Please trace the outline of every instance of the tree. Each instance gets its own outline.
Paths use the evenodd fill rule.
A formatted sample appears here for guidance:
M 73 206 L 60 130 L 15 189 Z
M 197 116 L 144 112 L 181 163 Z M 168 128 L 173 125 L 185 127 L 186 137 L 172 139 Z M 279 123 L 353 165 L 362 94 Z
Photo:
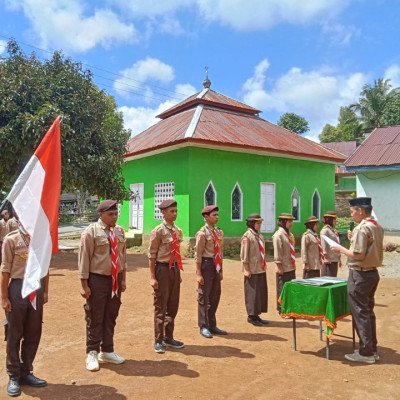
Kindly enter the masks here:
M 362 136 L 362 125 L 359 121 L 356 114 L 353 110 L 348 107 L 341 107 L 338 122 L 337 129 L 340 140 L 337 141 L 350 141 L 354 140 L 359 141 Z
M 322 130 L 322 131 L 319 136 L 320 143 L 324 143 L 337 142 L 341 141 L 337 128 L 332 125 L 328 124 L 326 124 Z
M 278 125 L 287 129 L 297 134 L 301 135 L 310 130 L 308 122 L 302 117 L 294 113 L 286 113 L 282 115 L 277 123 Z
M 391 89 L 390 79 L 380 78 L 374 82 L 374 87 L 368 84 L 364 85 L 363 89 L 360 94 L 360 98 L 358 103 L 355 103 L 349 106 L 352 110 L 360 113 L 360 120 L 363 124 L 363 127 L 367 129 L 372 128 L 380 127 L 385 125 L 385 117 L 388 105 L 396 98 L 400 95 L 400 88 Z
M 387 106 L 385 109 L 383 118 L 384 124 L 385 126 L 394 125 L 399 125 L 400 123 L 400 95 L 392 97 L 389 101 L 388 100 Z
M 125 189 L 121 169 L 122 158 L 126 150 L 126 143 L 131 133 L 124 129 L 122 115 L 116 111 L 116 104 L 113 98 L 97 87 L 92 80 L 92 72 L 83 69 L 81 64 L 64 57 L 61 52 L 55 52 L 49 60 L 41 62 L 33 52 L 29 57 L 24 55 L 15 40 L 10 40 L 7 49 L 10 58 L 0 60 L 0 147 L 1 151 L 0 182 L 3 191 L 7 192 L 31 156 L 49 127 L 57 115 L 62 115 L 61 132 L 62 158 L 62 191 L 77 190 L 105 198 L 111 197 L 120 200 L 129 198 L 129 192 Z

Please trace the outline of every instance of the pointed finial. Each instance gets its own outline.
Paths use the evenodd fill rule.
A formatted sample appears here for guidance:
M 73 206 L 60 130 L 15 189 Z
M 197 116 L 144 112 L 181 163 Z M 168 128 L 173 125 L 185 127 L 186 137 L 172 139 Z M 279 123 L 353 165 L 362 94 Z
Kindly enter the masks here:
M 206 88 L 210 88 L 211 84 L 211 82 L 208 77 L 208 66 L 205 66 L 206 76 L 205 80 L 203 82 L 203 87 Z

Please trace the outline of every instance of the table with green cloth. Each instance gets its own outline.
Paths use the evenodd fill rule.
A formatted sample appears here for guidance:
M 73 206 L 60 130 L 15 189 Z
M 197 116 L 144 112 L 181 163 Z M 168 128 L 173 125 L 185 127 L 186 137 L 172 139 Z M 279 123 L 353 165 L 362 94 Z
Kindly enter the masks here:
M 281 317 L 289 317 L 293 318 L 294 346 L 296 350 L 296 331 L 295 322 L 296 318 L 313 319 L 326 322 L 327 354 L 329 360 L 329 340 L 332 336 L 333 332 L 337 325 L 337 321 L 347 316 L 351 315 L 350 306 L 347 293 L 347 282 L 343 282 L 323 286 L 319 286 L 290 282 L 286 282 L 281 293 L 279 300 L 281 304 Z M 353 330 L 353 347 L 354 345 L 354 328 Z

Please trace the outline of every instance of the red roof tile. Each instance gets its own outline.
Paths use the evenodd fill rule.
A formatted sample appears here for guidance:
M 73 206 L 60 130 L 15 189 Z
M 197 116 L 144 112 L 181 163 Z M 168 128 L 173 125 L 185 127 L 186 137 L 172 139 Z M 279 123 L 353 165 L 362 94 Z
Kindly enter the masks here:
M 348 157 L 349 156 L 355 151 L 357 146 L 357 142 L 355 141 L 347 141 L 343 142 L 338 142 L 322 143 L 323 146 L 335 151 L 336 151 Z
M 396 125 L 380 128 L 376 128 L 368 137 L 348 159 L 344 165 L 348 167 L 386 166 L 400 164 L 400 125 Z

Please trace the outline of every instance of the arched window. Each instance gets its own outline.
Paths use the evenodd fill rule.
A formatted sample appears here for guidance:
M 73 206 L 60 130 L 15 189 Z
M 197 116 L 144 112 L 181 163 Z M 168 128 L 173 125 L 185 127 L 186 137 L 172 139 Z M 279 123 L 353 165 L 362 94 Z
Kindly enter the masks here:
M 242 219 L 242 192 L 240 187 L 238 183 L 237 182 L 231 194 L 231 217 L 232 221 L 241 221 Z
M 292 207 L 292 211 L 291 212 L 295 220 L 296 221 L 300 221 L 300 197 L 297 188 L 295 187 L 292 193 L 291 202 Z
M 205 206 L 212 205 L 216 205 L 216 192 L 214 187 L 212 183 L 212 181 L 210 181 L 204 193 L 204 204 Z
M 312 215 L 317 217 L 319 220 L 320 216 L 320 197 L 317 189 L 315 189 L 312 199 Z

